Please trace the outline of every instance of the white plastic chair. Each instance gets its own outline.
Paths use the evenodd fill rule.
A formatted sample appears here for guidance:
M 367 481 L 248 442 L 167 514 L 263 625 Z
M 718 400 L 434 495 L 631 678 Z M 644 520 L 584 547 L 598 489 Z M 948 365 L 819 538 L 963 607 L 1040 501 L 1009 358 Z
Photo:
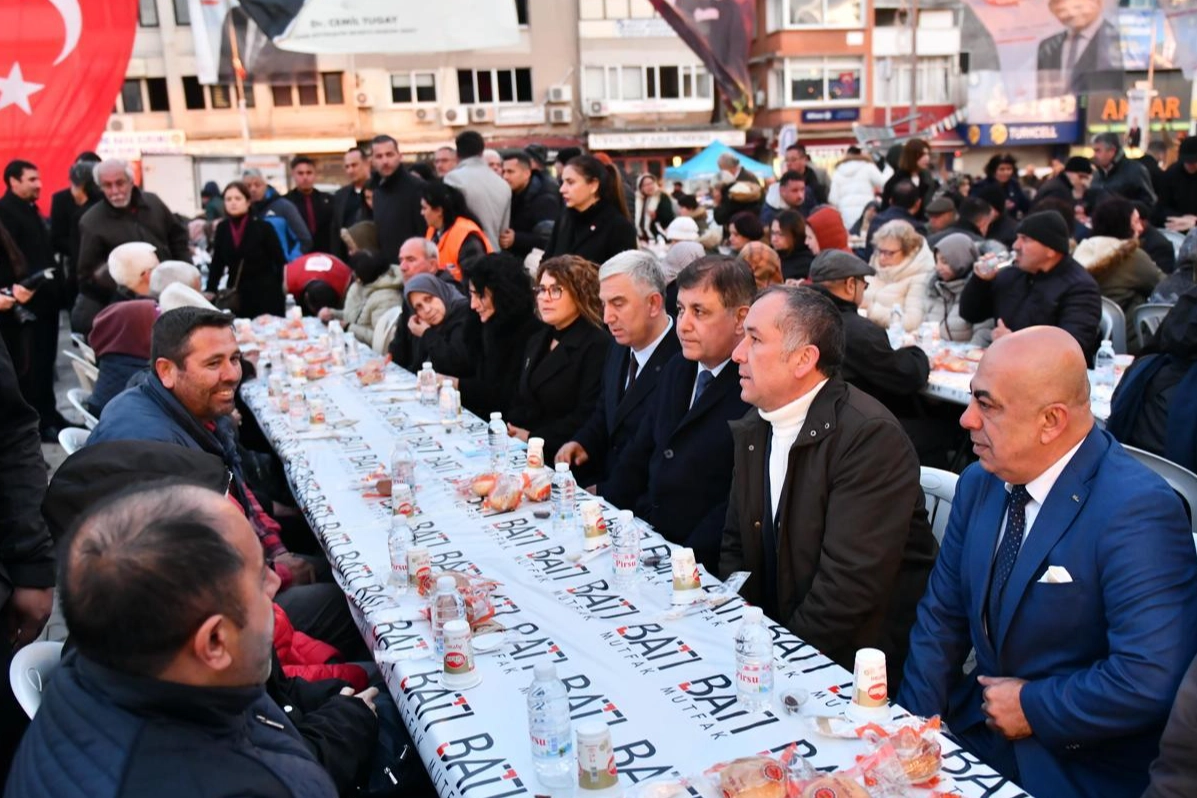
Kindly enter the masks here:
M 71 339 L 75 346 L 86 360 L 92 364 L 96 364 L 96 357 L 94 349 L 88 345 L 84 336 L 79 333 L 71 333 Z
M 1125 315 L 1121 307 L 1114 301 L 1106 297 L 1101 297 L 1102 311 L 1100 326 L 1102 340 L 1110 340 L 1116 354 L 1127 354 L 1126 323 Z
M 28 644 L 14 655 L 10 664 L 10 685 L 13 693 L 21 707 L 31 719 L 35 716 L 42 700 L 42 695 L 52 673 L 60 662 L 64 644 L 61 642 L 39 641 Z
M 85 446 L 90 434 L 90 429 L 82 429 L 75 427 L 68 427 L 60 430 L 58 437 L 59 444 L 64 450 L 68 456 L 74 453 Z
M 942 544 L 959 475 L 949 471 L 930 467 L 920 467 L 920 484 L 924 491 L 926 500 L 926 506 L 933 533 L 938 543 Z
M 397 329 L 403 307 L 399 305 L 386 311 L 376 324 L 371 347 L 374 351 L 380 354 L 386 353 Z M 346 334 L 351 334 L 347 330 Z
M 1134 312 L 1134 325 L 1139 334 L 1140 344 L 1145 344 L 1157 331 L 1163 319 L 1171 310 L 1173 306 L 1168 304 L 1148 303 L 1136 308 Z
M 81 388 L 73 388 L 68 390 L 67 395 L 68 400 L 72 406 L 81 415 L 88 430 L 94 429 L 98 423 L 98 419 L 87 409 L 86 402 L 90 395 Z
M 1197 544 L 1197 474 L 1180 465 L 1153 453 L 1124 444 L 1123 448 L 1137 460 L 1162 477 L 1185 502 L 1189 513 L 1196 546 Z
M 63 350 L 63 354 L 67 356 L 70 360 L 72 367 L 75 372 L 81 388 L 86 392 L 91 393 L 94 388 L 95 383 L 99 375 L 98 367 L 94 364 L 89 362 L 79 355 L 68 350 Z

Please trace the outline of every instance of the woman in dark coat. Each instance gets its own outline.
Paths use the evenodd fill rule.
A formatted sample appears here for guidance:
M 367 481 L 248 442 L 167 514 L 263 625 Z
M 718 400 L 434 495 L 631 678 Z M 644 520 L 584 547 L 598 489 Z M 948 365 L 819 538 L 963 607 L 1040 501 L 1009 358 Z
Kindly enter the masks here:
M 905 181 L 910 182 L 918 188 L 921 201 L 918 218 L 925 220 L 925 209 L 933 196 L 938 183 L 929 170 L 931 159 L 931 147 L 924 139 L 912 138 L 903 145 L 898 164 L 893 174 L 885 184 L 882 195 L 882 210 L 889 207 L 893 190 L 898 183 Z
M 771 223 L 770 234 L 771 245 L 777 252 L 781 260 L 782 275 L 785 280 L 803 280 L 807 278 L 815 255 L 806 243 L 806 221 L 798 211 L 787 210 L 779 213 Z
M 544 255 L 545 259 L 563 255 L 575 255 L 600 265 L 620 252 L 637 249 L 637 234 L 628 214 L 620 176 L 614 166 L 607 167 L 591 155 L 572 158 L 563 169 L 560 191 L 565 204 L 557 220 Z
M 566 443 L 590 416 L 598 399 L 602 373 L 611 339 L 603 325 L 597 266 L 577 256 L 562 256 L 542 261 L 538 270 L 536 294 L 538 314 L 547 326 L 528 341 L 518 391 L 507 418 L 509 434 L 526 442 L 530 436 L 544 438 L 546 452 L 555 452 Z
M 1000 189 L 1005 197 L 1003 213 L 1014 219 L 1021 219 L 1030 209 L 1030 200 L 1020 185 L 1017 173 L 1017 161 L 1011 153 L 1000 153 L 991 157 L 984 169 L 986 177 L 976 185 L 975 189 L 982 190 L 991 185 Z
M 423 273 L 411 277 L 404 286 L 404 297 L 414 312 L 407 328 L 414 338 L 412 371 L 418 371 L 423 362 L 430 361 L 437 373 L 458 378 L 472 374 L 479 351 L 480 335 L 476 314 L 472 311 L 466 299 L 451 285 L 431 274 Z
M 502 412 L 506 418 L 518 387 L 526 346 L 530 337 L 545 326 L 535 315 L 535 302 L 531 280 L 521 261 L 505 252 L 486 255 L 473 264 L 468 279 L 471 308 L 481 325 L 481 343 L 469 375 L 461 377 L 458 383 L 464 407 L 485 420 L 491 412 Z
M 263 314 L 282 316 L 285 310 L 285 299 L 283 289 L 283 270 L 285 259 L 281 245 L 271 224 L 251 217 L 249 191 L 242 182 L 229 183 L 223 194 L 226 216 L 216 227 L 206 290 L 211 297 L 216 294 L 222 276 L 228 271 L 227 289 L 238 288 L 240 302 L 236 315 L 249 318 Z

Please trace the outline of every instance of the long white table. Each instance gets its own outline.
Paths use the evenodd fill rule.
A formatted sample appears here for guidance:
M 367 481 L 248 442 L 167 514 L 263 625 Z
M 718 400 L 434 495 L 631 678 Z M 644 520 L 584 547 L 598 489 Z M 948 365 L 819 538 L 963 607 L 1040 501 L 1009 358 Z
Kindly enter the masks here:
M 644 551 L 663 554 L 662 564 L 646 572 L 638 588 L 623 595 L 612 589 L 610 554 L 580 564 L 565 557 L 565 545 L 527 502 L 508 514 L 484 517 L 478 506 L 461 499 L 448 481 L 486 470 L 485 423 L 468 414 L 458 428 L 442 428 L 437 408 L 416 403 L 412 375 L 390 366 L 385 385 L 362 388 L 352 371 L 307 384 L 307 394 L 325 400 L 328 421 L 321 432 L 297 435 L 269 397 L 264 378 L 245 383 L 240 392 L 282 460 L 296 498 L 328 554 L 366 640 L 374 646 L 384 675 L 441 797 L 498 798 L 551 793 L 535 777 L 528 740 L 525 695 L 535 663 L 552 661 L 568 687 L 573 721 L 603 719 L 611 729 L 621 783 L 628 785 L 672 774 L 695 774 L 718 762 L 766 751 L 782 751 L 791 743 L 819 769 L 848 768 L 865 749 L 863 742 L 819 737 L 802 717 L 787 715 L 777 701 L 774 711 L 749 716 L 735 704 L 734 635 L 745 604 L 737 597 L 715 609 L 702 609 L 673 620 L 664 618 L 670 604 L 669 544 L 644 525 Z M 417 451 L 418 515 L 411 519 L 418 544 L 430 549 L 434 569 L 454 569 L 498 580 L 497 621 L 516 634 L 499 651 L 476 657 L 482 684 L 462 692 L 439 686 L 440 663 L 425 655 L 431 648 L 430 624 L 416 617 L 417 598 L 396 596 L 387 588 L 389 499 L 364 495 L 357 483 L 387 458 L 394 441 L 404 439 Z M 852 675 L 779 625 L 773 624 L 778 693 L 800 687 L 811 694 L 804 714 L 834 714 L 845 708 Z M 945 790 L 967 796 L 1014 798 L 1027 794 L 943 737 Z M 523 452 L 512 447 L 512 469 L 523 467 Z M 718 589 L 719 581 L 703 573 L 704 590 Z

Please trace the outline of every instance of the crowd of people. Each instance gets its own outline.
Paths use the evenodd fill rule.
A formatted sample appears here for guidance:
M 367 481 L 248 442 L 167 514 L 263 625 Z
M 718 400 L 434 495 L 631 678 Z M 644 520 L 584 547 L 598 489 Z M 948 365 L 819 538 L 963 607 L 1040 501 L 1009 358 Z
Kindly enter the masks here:
M 482 135 L 467 130 L 430 162 L 405 163 L 397 140 L 383 134 L 343 155 L 346 184 L 332 195 L 318 190 L 311 158 L 290 161 L 292 190 L 283 195 L 252 168 L 226 186 L 205 185 L 202 219 L 186 221 L 135 184 L 129 164 L 82 154 L 45 225 L 36 165 L 13 160 L 0 206 L 0 469 L 0 600 L 12 653 L 37 637 L 58 598 L 69 644 L 28 732 L 10 693 L 0 690 L 0 755 L 14 758 L 6 796 L 152 795 L 168 782 L 181 794 L 350 795 L 390 773 L 402 794 L 432 794 L 401 719 L 270 446 L 237 391 L 258 369 L 239 349 L 232 318 L 282 314 L 292 304 L 415 372 L 427 361 L 476 416 L 500 412 L 511 438 L 543 438 L 546 455 L 570 466 L 581 486 L 636 514 L 718 576 L 750 571 L 743 597 L 848 669 L 858 648 L 881 648 L 898 702 L 920 715 L 940 715 L 965 747 L 1036 796 L 1180 796 L 1197 787 L 1197 558 L 1187 506 L 1120 443 L 1197 466 L 1196 393 L 1197 140 L 1185 140 L 1165 170 L 1166 151 L 1130 160 L 1116 136 L 1098 136 L 1092 155 L 1053 163 L 1053 177 L 1031 186 L 1010 154 L 994 155 L 981 179 L 935 176 L 928 142 L 912 138 L 877 161 L 853 147 L 828 177 L 797 143 L 783 152 L 784 174 L 767 185 L 728 153 L 705 197 L 645 173 L 630 180 L 601 152 L 488 149 Z M 62 310 L 96 357 L 99 376 L 86 406 L 99 423 L 48 484 L 38 445 L 69 423 L 55 410 L 54 360 Z M 1093 419 L 1088 374 L 1102 340 L 1102 298 L 1132 315 L 1146 301 L 1175 304 L 1152 336 L 1127 323 L 1128 350 L 1138 355 L 1115 395 L 1107 429 Z M 924 395 L 933 360 L 904 337 L 920 332 L 983 349 L 966 410 Z M 932 533 L 919 476 L 926 464 L 964 469 L 942 543 Z M 1186 237 L 1178 252 L 1160 229 Z

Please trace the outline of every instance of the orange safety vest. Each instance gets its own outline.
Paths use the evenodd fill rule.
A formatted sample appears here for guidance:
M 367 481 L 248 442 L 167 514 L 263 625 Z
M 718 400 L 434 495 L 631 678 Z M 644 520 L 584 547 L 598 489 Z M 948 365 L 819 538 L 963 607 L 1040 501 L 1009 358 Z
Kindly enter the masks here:
M 437 243 L 438 253 L 438 261 L 441 268 L 448 269 L 459 282 L 464 278 L 458 260 L 461 247 L 471 233 L 477 234 L 482 241 L 488 254 L 494 252 L 493 247 L 482 229 L 475 223 L 463 217 L 459 217 L 450 228 L 445 231 Z M 432 241 L 435 237 L 436 231 L 430 225 L 426 232 L 426 239 Z

